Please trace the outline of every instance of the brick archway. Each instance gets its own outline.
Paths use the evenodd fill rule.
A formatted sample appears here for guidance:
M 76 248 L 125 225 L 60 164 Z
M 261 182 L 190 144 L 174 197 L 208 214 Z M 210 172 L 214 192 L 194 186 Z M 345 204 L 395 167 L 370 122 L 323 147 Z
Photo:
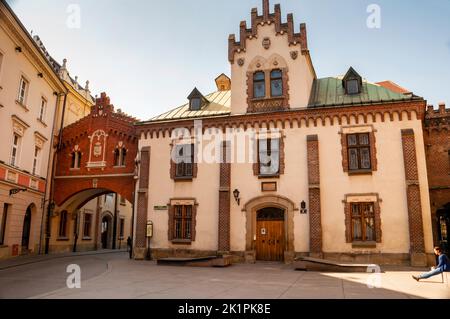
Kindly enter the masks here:
M 133 124 L 138 121 L 120 112 L 115 112 L 114 108 L 106 94 L 102 93 L 100 98 L 96 99 L 96 105 L 92 107 L 91 112 L 88 116 L 64 128 L 60 137 L 57 153 L 57 162 L 53 188 L 53 202 L 60 207 L 66 205 L 68 200 L 77 196 L 79 204 L 93 198 L 91 193 L 98 193 L 97 196 L 112 192 L 119 194 L 133 204 L 134 200 L 135 172 L 136 172 L 135 159 L 137 155 L 138 143 L 138 138 Z M 117 160 L 117 154 L 121 154 L 121 159 Z M 85 195 L 84 199 L 81 195 Z

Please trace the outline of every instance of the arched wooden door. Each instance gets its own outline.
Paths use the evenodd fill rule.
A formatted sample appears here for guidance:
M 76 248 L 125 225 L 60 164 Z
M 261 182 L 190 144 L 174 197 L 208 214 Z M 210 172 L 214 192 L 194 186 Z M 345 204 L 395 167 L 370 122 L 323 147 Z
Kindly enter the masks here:
M 29 206 L 26 211 L 25 217 L 24 218 L 22 236 L 22 251 L 25 252 L 29 249 L 30 236 L 31 228 L 31 216 L 32 218 L 31 206 Z
M 285 241 L 285 232 L 284 217 L 285 211 L 282 209 L 271 207 L 258 210 L 257 215 L 256 240 L 256 259 L 263 261 L 284 261 Z

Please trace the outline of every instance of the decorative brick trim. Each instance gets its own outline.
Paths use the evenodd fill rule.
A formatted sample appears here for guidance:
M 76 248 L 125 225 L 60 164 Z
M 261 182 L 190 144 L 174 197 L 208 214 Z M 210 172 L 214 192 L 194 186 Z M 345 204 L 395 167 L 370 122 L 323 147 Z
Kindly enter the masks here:
M 407 203 L 408 210 L 410 245 L 410 254 L 425 253 L 424 233 L 423 228 L 422 210 L 418 174 L 417 159 L 415 141 L 415 132 L 411 129 L 405 129 L 401 131 L 405 171 Z
M 353 243 L 352 233 L 351 204 L 352 202 L 348 201 L 348 197 L 363 196 L 375 196 L 376 200 L 374 201 L 375 225 L 375 235 L 377 244 L 382 242 L 382 234 L 381 211 L 380 204 L 382 201 L 380 198 L 378 193 L 370 193 L 368 194 L 346 194 L 343 201 L 344 205 L 345 223 L 345 233 L 346 243 Z M 366 202 L 371 202 L 369 201 L 363 201 Z
M 279 172 L 277 175 L 271 176 L 260 175 L 259 150 L 259 139 L 256 140 L 256 161 L 252 164 L 253 172 L 254 176 L 258 176 L 262 178 L 276 178 L 285 173 L 285 136 L 281 131 L 279 139 L 280 140 L 279 149 Z
M 171 199 L 168 205 L 168 240 L 173 242 L 175 244 L 185 244 L 189 245 L 190 243 L 195 241 L 196 237 L 196 228 L 197 214 L 197 210 L 198 204 L 195 198 L 178 198 L 174 199 Z M 174 227 L 174 223 L 175 205 L 171 204 L 173 200 L 188 200 L 193 202 L 192 209 L 191 240 L 183 240 L 183 242 L 179 241 L 177 243 L 177 239 L 174 238 L 174 232 L 173 234 Z
M 274 68 L 270 70 L 259 70 L 265 72 L 265 76 L 266 98 L 254 98 L 253 83 L 254 71 L 247 72 L 247 106 L 248 104 L 247 113 L 248 113 L 288 110 L 289 108 L 289 81 L 288 68 Z M 278 97 L 271 97 L 270 93 L 271 91 L 271 87 L 270 74 L 272 70 L 276 70 L 278 69 L 282 71 L 282 78 L 283 92 L 282 96 Z
M 222 159 L 220 165 L 220 181 L 219 198 L 218 231 L 218 250 L 224 252 L 230 251 L 230 211 L 231 189 L 230 191 L 231 183 L 231 162 L 226 159 L 230 159 L 230 143 L 225 141 L 222 144 Z
M 374 172 L 378 170 L 377 152 L 376 143 L 376 137 L 374 129 L 370 132 L 366 132 L 369 133 L 370 150 L 371 164 L 371 172 Z M 341 138 L 341 143 L 342 149 L 341 147 L 342 161 L 343 171 L 347 173 L 349 172 L 348 153 L 347 134 L 340 132 Z
M 310 226 L 310 253 L 322 255 L 323 251 L 322 227 L 321 220 L 320 184 L 320 176 L 319 153 L 319 143 L 317 135 L 309 135 L 307 138 L 307 155 L 308 171 L 309 193 L 309 204 Z
M 145 147 L 141 149 L 140 159 L 141 163 L 140 164 L 139 187 L 138 193 L 137 206 L 135 242 L 135 246 L 138 248 L 146 248 L 146 227 L 148 216 L 148 195 L 149 179 L 150 157 L 150 147 Z

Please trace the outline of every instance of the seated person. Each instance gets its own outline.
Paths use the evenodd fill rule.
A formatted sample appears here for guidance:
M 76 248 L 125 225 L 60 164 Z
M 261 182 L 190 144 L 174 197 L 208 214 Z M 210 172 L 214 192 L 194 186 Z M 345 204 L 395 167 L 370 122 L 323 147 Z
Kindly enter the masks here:
M 450 262 L 448 258 L 444 253 L 443 255 L 441 248 L 439 247 L 435 247 L 434 249 L 434 253 L 438 256 L 438 260 L 439 262 L 437 266 L 432 268 L 430 272 L 424 273 L 418 276 L 411 276 L 417 281 L 418 281 L 422 279 L 427 279 L 434 276 L 438 275 L 444 272 L 450 271 Z

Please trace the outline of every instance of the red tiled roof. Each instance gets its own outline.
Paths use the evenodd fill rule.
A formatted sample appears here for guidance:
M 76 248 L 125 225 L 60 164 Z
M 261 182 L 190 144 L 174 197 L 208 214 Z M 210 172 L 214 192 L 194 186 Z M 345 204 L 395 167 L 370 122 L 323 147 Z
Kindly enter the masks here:
M 377 82 L 376 84 L 381 86 L 392 91 L 396 93 L 405 94 L 409 94 L 413 93 L 411 91 L 404 88 L 393 82 L 388 80 L 388 81 Z

